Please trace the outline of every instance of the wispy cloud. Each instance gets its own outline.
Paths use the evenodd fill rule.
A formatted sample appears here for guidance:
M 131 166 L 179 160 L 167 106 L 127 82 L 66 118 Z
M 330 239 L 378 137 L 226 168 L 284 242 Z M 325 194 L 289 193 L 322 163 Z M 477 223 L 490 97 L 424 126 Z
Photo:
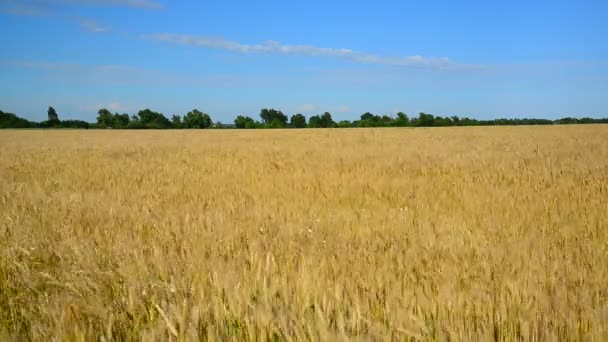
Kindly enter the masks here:
M 81 27 L 85 30 L 90 32 L 97 33 L 107 32 L 108 28 L 102 26 L 97 22 L 95 20 L 83 18 L 79 20 L 79 23 Z
M 46 80 L 54 82 L 79 83 L 82 84 L 144 84 L 148 82 L 152 82 L 158 79 L 165 80 L 171 79 L 172 75 L 125 65 L 90 65 L 74 63 L 65 63 L 45 62 L 22 60 L 0 60 L 0 65 L 8 65 L 8 66 L 42 71 L 36 75 L 41 80 Z
M 46 17 L 64 21 L 77 23 L 81 28 L 89 32 L 97 33 L 109 31 L 108 27 L 103 26 L 93 19 L 70 15 L 62 14 L 62 7 L 58 4 L 75 3 L 94 3 L 91 1 L 63 1 L 25 0 L 21 1 L 9 0 L 0 0 L 0 12 L 18 16 Z
M 70 4 L 79 5 L 96 5 L 119 6 L 136 8 L 147 9 L 162 9 L 163 5 L 157 1 L 147 0 L 54 0 L 53 2 Z
M 151 0 L 0 0 L 0 10 L 7 13 L 18 15 L 44 15 L 66 6 L 80 6 L 84 5 L 91 6 L 104 6 L 127 7 L 154 10 L 162 9 L 164 6 L 159 2 Z
M 318 108 L 316 105 L 312 104 L 304 104 L 302 105 L 297 107 L 297 111 L 307 113 L 314 112 Z
M 104 107 L 112 111 L 126 111 L 130 109 L 130 107 L 122 104 L 123 103 L 117 102 L 112 102 L 108 104 Z
M 328 106 L 312 104 L 304 104 L 299 106 L 295 107 L 295 112 L 307 114 L 321 113 L 322 112 L 328 111 L 332 113 L 347 113 L 351 110 L 347 105 L 332 106 Z
M 316 75 L 297 73 L 286 75 L 268 75 L 264 73 L 256 73 L 240 75 L 217 73 L 206 71 L 202 72 L 190 71 L 186 72 L 171 70 L 157 70 L 125 65 L 108 65 L 72 63 L 65 63 L 25 60 L 0 60 L 0 74 L 3 68 L 31 70 L 36 72 L 25 72 L 24 76 L 31 77 L 38 83 L 47 82 L 53 84 L 60 83 L 64 84 L 95 85 L 101 84 L 108 85 L 143 85 L 147 87 L 188 87 L 235 88 L 281 88 L 314 84 L 318 85 L 319 81 Z
M 348 106 L 344 105 L 340 105 L 334 109 L 335 112 L 340 113 L 346 113 L 350 111 L 350 108 Z
M 159 70 L 143 68 L 137 66 L 108 64 L 92 64 L 70 63 L 24 60 L 0 60 L 0 74 L 3 67 L 35 71 L 31 73 L 24 73 L 40 83 L 47 82 L 53 84 L 103 85 L 133 85 L 151 87 L 241 87 L 251 87 L 274 86 L 279 85 L 284 86 L 292 80 L 287 81 L 282 79 L 259 75 L 242 75 L 204 74 L 189 72 L 180 72 L 168 70 Z
M 466 66 L 455 62 L 445 57 L 439 58 L 424 57 L 419 55 L 397 57 L 393 56 L 386 56 L 352 50 L 345 48 L 317 47 L 310 45 L 287 45 L 276 41 L 270 40 L 260 44 L 244 44 L 239 42 L 227 40 L 222 38 L 199 36 L 172 34 L 164 33 L 166 34 L 152 34 L 140 35 L 144 39 L 153 40 L 171 44 L 194 46 L 204 48 L 218 49 L 242 54 L 261 53 L 289 54 L 293 55 L 318 56 L 336 58 L 360 63 L 389 65 L 409 67 L 427 67 L 439 69 L 445 69 L 456 68 Z
M 87 31 L 96 33 L 108 31 L 108 28 L 91 19 L 71 16 L 63 14 L 65 9 L 69 7 L 88 5 L 93 6 L 118 6 L 142 9 L 162 9 L 163 5 L 157 1 L 147 0 L 0 0 L 0 12 L 12 15 L 20 16 L 49 17 L 61 20 L 75 22 Z
M 0 12 L 12 15 L 21 16 L 45 16 L 51 14 L 51 9 L 49 4 L 26 0 L 22 1 L 6 0 L 2 0 L 0 3 Z
M 127 112 L 131 110 L 133 110 L 138 107 L 136 107 L 122 104 L 123 103 L 116 101 L 115 101 L 103 104 L 99 104 L 83 106 L 82 105 L 81 109 L 89 111 L 97 111 L 104 108 L 109 110 L 113 112 Z
M 419 68 L 367 68 L 351 67 L 344 69 L 323 68 L 302 71 L 296 68 L 284 73 L 276 74 L 268 74 L 262 71 L 239 74 L 216 72 L 208 69 L 187 71 L 176 69 L 151 69 L 127 65 L 66 63 L 25 60 L 0 60 L 0 74 L 3 69 L 23 69 L 23 77 L 29 77 L 39 83 L 93 85 L 142 85 L 146 87 L 201 87 L 239 89 L 249 88 L 254 89 L 284 89 L 290 87 L 297 89 L 367 89 L 427 89 L 463 89 L 468 87 L 487 86 L 489 82 L 505 79 L 503 74 L 522 76 L 522 72 L 510 71 L 502 74 L 471 72 L 467 69 L 441 73 L 432 78 L 428 78 L 428 72 L 435 72 L 431 69 Z M 302 98 L 300 103 L 290 109 L 306 113 L 328 110 L 333 113 L 351 112 L 352 107 L 344 106 L 330 106 L 326 103 L 319 103 L 307 98 Z

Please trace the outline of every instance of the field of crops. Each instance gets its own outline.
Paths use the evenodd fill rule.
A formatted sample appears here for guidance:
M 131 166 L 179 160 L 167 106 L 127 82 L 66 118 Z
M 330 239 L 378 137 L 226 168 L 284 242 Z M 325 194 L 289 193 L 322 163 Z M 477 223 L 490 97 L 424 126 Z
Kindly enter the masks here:
M 159 339 L 316 340 L 380 339 L 399 340 L 608 340 L 608 125 L 585 126 L 278 130 L 114 131 L 0 130 L 0 341 L 17 337 L 41 340 Z

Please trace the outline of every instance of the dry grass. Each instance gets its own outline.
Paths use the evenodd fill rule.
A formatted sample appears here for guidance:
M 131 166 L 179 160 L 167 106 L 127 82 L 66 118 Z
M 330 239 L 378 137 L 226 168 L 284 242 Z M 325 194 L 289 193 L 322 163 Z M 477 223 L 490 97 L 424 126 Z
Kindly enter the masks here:
M 608 340 L 608 126 L 482 128 L 231 131 L 0 131 L 0 339 L 25 338 L 40 340 L 158 339 L 317 340 L 379 339 L 400 340 Z

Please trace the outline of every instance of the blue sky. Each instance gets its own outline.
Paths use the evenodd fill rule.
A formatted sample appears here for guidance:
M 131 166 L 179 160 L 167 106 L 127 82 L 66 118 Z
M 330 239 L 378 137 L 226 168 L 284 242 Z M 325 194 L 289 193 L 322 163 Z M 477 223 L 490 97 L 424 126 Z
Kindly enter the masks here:
M 256 117 L 262 107 L 279 108 L 289 115 L 300 112 L 308 116 L 330 110 L 335 119 L 355 119 L 365 111 L 391 115 L 399 111 L 414 115 L 422 111 L 439 115 L 458 115 L 479 118 L 518 117 L 608 116 L 608 2 L 604 1 L 302 1 L 229 1 L 101 0 L 0 0 L 0 109 L 35 120 L 45 119 L 47 106 L 53 105 L 63 119 L 72 118 L 94 121 L 98 109 L 104 107 L 116 112 L 135 113 L 144 107 L 160 111 L 166 115 L 183 114 L 194 108 L 210 113 L 215 121 L 230 122 L 239 114 Z

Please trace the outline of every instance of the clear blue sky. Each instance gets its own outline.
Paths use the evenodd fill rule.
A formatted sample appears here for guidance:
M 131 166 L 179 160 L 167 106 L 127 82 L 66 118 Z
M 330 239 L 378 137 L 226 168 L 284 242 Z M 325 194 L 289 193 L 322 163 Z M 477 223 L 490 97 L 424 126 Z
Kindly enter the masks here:
M 517 117 L 608 116 L 608 1 L 318 1 L 263 1 L 71 0 L 0 0 L 0 109 L 35 120 L 45 119 L 47 106 L 54 105 L 62 119 L 72 118 L 94 121 L 98 109 L 104 107 L 113 111 L 133 113 L 147 107 L 167 115 L 182 114 L 194 108 L 210 113 L 215 120 L 231 122 L 238 113 L 256 117 L 262 107 L 279 108 L 289 115 L 299 112 L 309 115 L 330 111 L 336 119 L 355 119 L 366 110 L 378 114 L 393 114 L 401 110 L 413 116 L 422 111 L 438 115 L 459 115 L 480 118 Z

